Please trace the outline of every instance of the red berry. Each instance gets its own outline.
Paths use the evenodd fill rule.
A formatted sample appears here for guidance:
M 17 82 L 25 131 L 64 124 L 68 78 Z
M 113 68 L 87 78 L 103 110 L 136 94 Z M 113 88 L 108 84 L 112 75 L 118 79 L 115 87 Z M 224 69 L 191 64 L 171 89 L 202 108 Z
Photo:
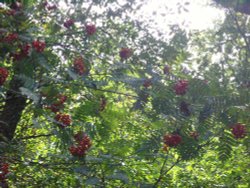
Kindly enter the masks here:
M 71 121 L 71 116 L 67 114 L 59 114 L 61 113 L 57 114 L 55 117 L 55 119 L 62 127 L 66 127 L 70 125 L 72 120 Z
M 80 157 L 85 155 L 87 151 L 91 146 L 92 144 L 90 138 L 83 132 L 82 131 L 78 132 L 78 133 L 74 135 L 74 137 L 77 143 L 77 146 L 71 146 L 69 149 L 69 150 L 73 156 L 77 156 Z
M 188 81 L 186 80 L 179 80 L 174 86 L 175 93 L 178 95 L 184 95 L 186 92 L 188 88 Z
M 5 183 L 6 181 L 7 176 L 6 178 L 6 176 L 9 172 L 9 164 L 5 163 L 2 163 L 0 166 L 0 183 Z
M 56 113 L 60 111 L 64 106 L 61 104 L 53 104 L 50 106 L 46 108 L 50 109 L 52 112 Z
M 62 104 L 67 100 L 67 96 L 61 95 L 59 95 L 59 103 Z
M 13 54 L 12 55 L 12 56 L 15 61 L 19 61 L 26 57 L 30 55 L 31 51 L 30 48 L 31 50 L 31 46 L 30 44 L 26 44 L 24 45 L 20 45 L 19 47 L 19 51 Z
M 55 120 L 59 122 L 61 118 L 61 115 L 63 114 L 58 114 L 55 116 Z
M 22 46 L 21 47 L 21 55 L 24 57 L 30 55 L 30 54 L 31 50 L 30 52 L 31 46 L 30 44 L 26 44 Z
M 51 110 L 52 112 L 56 113 L 60 111 L 60 110 L 64 108 L 64 103 L 67 99 L 67 96 L 66 96 L 59 94 L 58 97 L 57 101 L 50 105 L 51 106 L 46 107 L 46 108 Z M 45 96 L 44 93 L 43 95 Z
M 86 68 L 84 64 L 83 59 L 82 57 L 79 57 L 75 59 L 74 62 L 73 69 L 74 67 L 75 72 L 79 74 L 80 75 L 84 75 L 82 74 L 86 73 Z
M 7 69 L 3 67 L 0 67 L 0 86 L 3 85 L 7 78 L 9 74 Z
M 170 72 L 170 67 L 167 65 L 166 64 L 163 70 L 164 74 L 169 74 Z
M 76 147 L 75 146 L 71 146 L 69 149 L 69 150 L 73 156 L 74 154 L 75 156 L 76 151 Z
M 94 34 L 95 34 L 96 30 L 96 26 L 93 24 L 88 24 L 85 26 L 87 35 L 90 36 Z
M 152 86 L 152 82 L 151 79 L 146 79 L 143 84 L 144 87 L 147 88 L 151 86 Z
M 80 142 L 79 143 L 79 147 L 84 150 L 88 150 L 91 146 L 92 144 L 90 138 L 86 135 L 84 135 L 84 136 Z
M 5 42 L 10 43 L 18 39 L 18 34 L 14 33 L 11 33 L 7 35 L 4 39 Z
M 128 48 L 121 48 L 120 53 L 119 54 L 121 59 L 127 59 L 132 56 L 132 50 Z
M 165 144 L 170 147 L 175 147 L 181 143 L 182 139 L 182 137 L 180 135 L 176 134 L 166 134 L 163 139 L 164 143 Z
M 77 140 L 75 141 L 79 143 L 84 137 L 86 134 L 82 131 L 77 132 L 74 136 L 74 139 Z
M 45 42 L 37 40 L 35 42 L 34 40 L 32 44 L 33 46 L 33 47 L 36 51 L 40 53 L 41 52 L 43 52 L 46 46 Z
M 64 25 L 64 28 L 65 26 L 68 30 L 72 25 L 73 27 L 74 21 L 73 19 L 67 19 L 69 20 L 65 21 L 63 25 Z
M 1 169 L 0 170 L 1 170 L 3 174 L 8 174 L 9 172 L 9 164 L 5 163 L 4 162 L 1 166 Z
M 237 123 L 233 125 L 232 126 L 231 131 L 235 138 L 237 139 L 244 138 L 247 134 L 247 130 L 245 126 L 246 125 L 239 124 L 241 123 Z

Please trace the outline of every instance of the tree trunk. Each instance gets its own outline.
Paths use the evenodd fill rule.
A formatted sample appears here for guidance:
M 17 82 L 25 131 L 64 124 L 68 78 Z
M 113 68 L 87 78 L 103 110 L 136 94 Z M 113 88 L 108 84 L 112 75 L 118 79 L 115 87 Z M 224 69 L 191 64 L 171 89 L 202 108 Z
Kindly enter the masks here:
M 8 91 L 7 90 L 5 103 L 2 111 L 0 114 L 0 141 L 9 140 L 9 141 L 13 139 L 17 125 L 21 117 L 22 113 L 22 112 L 26 106 L 26 97 L 22 95 L 21 94 L 19 89 L 23 84 L 21 83 L 23 82 L 18 79 L 14 77 L 11 81 L 10 84 L 10 88 Z

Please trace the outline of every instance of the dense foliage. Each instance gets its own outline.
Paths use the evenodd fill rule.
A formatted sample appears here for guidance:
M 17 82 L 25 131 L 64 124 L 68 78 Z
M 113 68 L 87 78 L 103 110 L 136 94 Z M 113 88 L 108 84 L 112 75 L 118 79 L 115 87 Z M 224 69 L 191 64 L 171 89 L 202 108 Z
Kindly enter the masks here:
M 89 0 L 65 1 L 63 5 L 57 2 L 36 1 L 5 2 L 0 9 L 0 166 L 0 186 L 5 187 L 187 187 L 248 187 L 250 173 L 248 169 L 249 161 L 249 144 L 248 129 L 250 121 L 250 70 L 249 66 L 250 50 L 249 38 L 250 25 L 248 16 L 229 10 L 223 23 L 217 25 L 214 30 L 189 32 L 177 25 L 170 26 L 172 34 L 163 40 L 160 36 L 152 35 L 146 24 L 133 18 L 135 10 L 142 6 L 143 1 Z

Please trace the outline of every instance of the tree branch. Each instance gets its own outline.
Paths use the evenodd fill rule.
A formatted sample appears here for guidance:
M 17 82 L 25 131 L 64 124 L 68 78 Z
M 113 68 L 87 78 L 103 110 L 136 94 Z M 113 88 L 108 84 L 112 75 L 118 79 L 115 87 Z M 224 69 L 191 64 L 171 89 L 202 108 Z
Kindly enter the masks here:
M 164 161 L 164 162 L 161 169 L 160 175 L 156 181 L 153 186 L 153 188 L 157 188 L 158 184 L 160 183 L 162 179 L 172 168 L 178 164 L 181 160 L 179 157 L 176 161 L 177 162 L 174 162 L 165 172 L 164 169 L 165 165 L 167 160 L 167 157 Z
M 40 135 L 35 135 L 24 137 L 18 139 L 23 140 L 33 139 L 41 137 L 49 137 L 55 135 L 53 134 L 42 134 Z

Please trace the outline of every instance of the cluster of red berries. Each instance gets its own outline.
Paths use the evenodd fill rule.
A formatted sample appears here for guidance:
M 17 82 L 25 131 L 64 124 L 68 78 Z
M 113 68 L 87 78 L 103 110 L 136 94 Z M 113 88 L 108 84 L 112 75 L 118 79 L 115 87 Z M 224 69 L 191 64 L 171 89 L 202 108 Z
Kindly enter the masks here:
M 237 124 L 232 125 L 231 130 L 232 133 L 236 139 L 244 138 L 247 134 L 247 130 L 245 126 L 239 123 L 235 123 Z
M 39 53 L 43 52 L 46 46 L 45 42 L 43 41 L 36 40 L 32 42 L 32 45 L 35 50 Z
M 186 80 L 179 80 L 174 86 L 175 93 L 178 95 L 184 95 L 186 92 L 188 88 L 188 81 Z
M 87 24 L 85 27 L 87 35 L 90 36 L 96 33 L 96 26 L 93 24 Z
M 26 57 L 30 55 L 31 51 L 31 46 L 30 44 L 27 44 L 19 46 L 19 52 L 13 54 L 13 57 L 15 61 L 19 61 Z M 36 40 L 32 42 L 32 45 L 36 52 L 37 51 L 39 53 L 43 52 L 46 46 L 46 43 L 42 41 Z
M 87 151 L 91 146 L 92 144 L 90 139 L 85 133 L 80 131 L 81 132 L 78 132 L 75 136 L 74 134 L 74 138 L 77 143 L 77 145 L 75 146 L 71 146 L 69 149 L 70 153 L 74 156 L 76 156 L 80 157 L 85 156 Z
M 7 69 L 3 67 L 0 67 L 0 86 L 3 85 L 7 78 L 9 74 Z
M 71 121 L 71 116 L 67 114 L 58 113 L 57 115 L 56 113 L 55 119 L 59 125 L 63 128 L 69 126 L 71 124 L 72 120 Z
M 79 57 L 75 59 L 74 62 L 73 66 L 74 70 L 77 74 L 82 75 L 85 73 L 86 73 L 87 70 L 83 61 L 83 58 L 81 57 Z
M 182 137 L 178 134 L 168 134 L 164 135 L 163 141 L 165 145 L 171 147 L 175 147 L 179 145 L 182 141 Z
M 9 164 L 5 163 L 2 163 L 0 166 L 0 181 L 1 183 L 5 183 L 6 181 L 7 176 L 6 178 L 6 176 L 9 172 Z
M 7 43 L 10 43 L 17 40 L 18 38 L 18 34 L 14 33 L 9 33 L 8 35 L 4 37 L 3 41 Z
M 57 101 L 51 105 L 46 108 L 50 109 L 52 112 L 56 113 L 60 111 L 60 108 L 61 110 L 64 106 L 65 101 L 66 103 L 67 97 L 68 96 L 60 95 L 59 96 L 57 100 L 59 101 Z
M 122 60 L 127 59 L 132 56 L 132 50 L 128 48 L 121 48 L 121 49 L 119 53 L 120 57 Z
M 15 53 L 12 55 L 14 60 L 17 61 L 19 61 L 28 56 L 29 56 L 29 55 L 31 52 L 31 48 L 30 44 L 26 44 L 24 45 L 20 45 L 19 48 L 20 49 L 19 52 Z
M 66 27 L 68 29 L 72 26 L 74 25 L 74 20 L 73 19 L 69 19 L 65 21 L 63 25 L 65 26 L 63 27 Z

